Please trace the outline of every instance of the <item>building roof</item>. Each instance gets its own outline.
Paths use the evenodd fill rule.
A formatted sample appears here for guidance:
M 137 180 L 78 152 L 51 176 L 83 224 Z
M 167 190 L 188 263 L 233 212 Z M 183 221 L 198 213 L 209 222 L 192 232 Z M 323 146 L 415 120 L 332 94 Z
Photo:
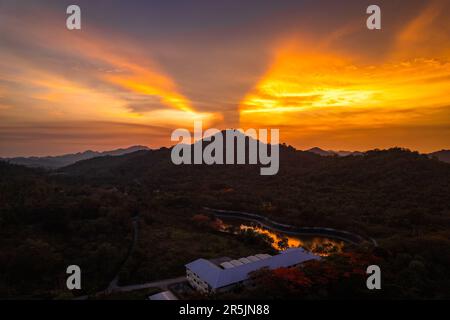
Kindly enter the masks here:
M 232 268 L 235 266 L 233 265 L 229 262 L 224 262 L 220 264 L 224 269 L 231 268 Z
M 239 261 L 245 264 L 247 263 L 251 263 L 251 260 L 247 259 L 249 258 L 242 257 L 244 258 L 240 258 Z
M 165 291 L 149 296 L 149 300 L 178 300 L 178 298 L 170 291 Z
M 232 260 L 231 262 L 230 260 L 230 264 L 232 264 L 234 266 L 239 266 L 244 264 L 238 260 Z
M 252 262 L 258 261 L 262 259 L 260 259 L 255 256 L 248 256 L 247 259 L 248 259 Z
M 305 261 L 321 258 L 301 248 L 290 248 L 275 256 L 265 255 L 256 255 L 251 257 L 258 257 L 258 260 L 248 258 L 251 262 L 223 269 L 216 265 L 205 259 L 198 259 L 184 266 L 196 274 L 212 288 L 215 289 L 227 286 L 248 279 L 250 273 L 259 269 L 266 267 L 270 269 L 274 269 L 282 267 L 287 267 L 301 263 Z

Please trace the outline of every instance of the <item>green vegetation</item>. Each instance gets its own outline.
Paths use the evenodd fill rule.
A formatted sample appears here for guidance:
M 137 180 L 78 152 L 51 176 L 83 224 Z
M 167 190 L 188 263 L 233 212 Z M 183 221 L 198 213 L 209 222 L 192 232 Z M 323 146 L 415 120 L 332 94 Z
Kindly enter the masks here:
M 90 292 L 106 285 L 114 275 L 131 242 L 131 228 L 130 217 L 132 213 L 130 200 L 117 191 L 83 186 L 63 186 L 53 182 L 42 172 L 0 163 L 0 192 L 1 196 L 0 207 L 0 228 L 1 232 L 0 253 L 0 297 L 8 297 L 46 298 L 56 296 L 65 288 L 67 266 L 73 264 L 79 265 L 83 273 L 83 289 L 79 294 Z
M 255 236 L 252 241 L 240 241 L 241 239 L 232 235 L 216 231 L 215 226 L 204 225 L 192 219 L 188 212 L 166 211 L 162 208 L 147 212 L 143 215 L 139 229 L 139 240 L 135 251 L 120 273 L 120 285 L 134 284 L 181 276 L 185 274 L 184 265 L 200 257 L 209 259 L 227 256 L 236 258 L 253 254 L 257 252 L 272 252 L 271 245 Z
M 65 267 L 70 264 L 79 264 L 83 272 L 83 291 L 76 294 L 92 293 L 105 288 L 119 270 L 130 248 L 133 237 L 132 216 L 138 216 L 138 241 L 131 256 L 120 271 L 120 284 L 131 284 L 178 276 L 184 273 L 183 265 L 196 258 L 238 257 L 271 250 L 266 240 L 250 235 L 235 236 L 218 231 L 211 222 L 193 219 L 196 215 L 203 214 L 202 207 L 207 207 L 255 212 L 291 225 L 333 227 L 376 238 L 380 246 L 372 255 L 380 257 L 385 281 L 395 290 L 389 290 L 389 297 L 410 298 L 450 298 L 448 273 L 450 265 L 450 165 L 406 150 L 396 149 L 369 152 L 363 156 L 325 157 L 283 146 L 281 150 L 280 171 L 277 176 L 260 176 L 258 167 L 245 165 L 235 166 L 176 166 L 170 163 L 170 150 L 142 151 L 118 157 L 102 157 L 79 162 L 56 172 L 46 172 L 0 163 L 0 293 L 0 297 L 36 297 L 51 298 L 65 293 Z M 329 291 L 327 297 L 332 297 L 334 291 Z

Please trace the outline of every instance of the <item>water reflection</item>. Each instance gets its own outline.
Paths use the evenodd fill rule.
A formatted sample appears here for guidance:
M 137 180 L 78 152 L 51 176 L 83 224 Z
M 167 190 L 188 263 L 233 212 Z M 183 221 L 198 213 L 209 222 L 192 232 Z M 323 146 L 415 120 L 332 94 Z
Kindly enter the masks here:
M 275 231 L 255 223 L 227 222 L 222 222 L 222 231 L 235 232 L 238 230 L 245 231 L 249 230 L 266 236 L 272 240 L 271 245 L 277 250 L 283 250 L 290 248 L 301 247 L 320 256 L 327 256 L 336 253 L 341 253 L 344 248 L 344 241 L 318 236 L 289 235 L 281 232 Z

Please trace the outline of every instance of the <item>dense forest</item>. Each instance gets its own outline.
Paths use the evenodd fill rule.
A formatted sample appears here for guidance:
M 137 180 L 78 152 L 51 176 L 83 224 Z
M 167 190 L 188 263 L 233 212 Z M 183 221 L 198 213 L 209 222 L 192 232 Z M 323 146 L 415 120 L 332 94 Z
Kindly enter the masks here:
M 297 226 L 333 227 L 354 232 L 377 239 L 379 248 L 357 248 L 365 258 L 351 260 L 361 268 L 361 261 L 375 259 L 382 266 L 388 290 L 382 290 L 381 296 L 397 298 L 450 298 L 450 283 L 447 273 L 450 267 L 450 165 L 405 149 L 375 150 L 356 156 L 324 157 L 283 145 L 280 150 L 280 172 L 274 176 L 260 176 L 258 166 L 246 165 L 173 165 L 170 160 L 170 149 L 140 151 L 121 156 L 105 156 L 79 162 L 54 171 L 32 169 L 0 162 L 0 298 L 27 297 L 63 298 L 72 295 L 65 288 L 65 267 L 70 264 L 79 264 L 83 271 L 83 289 L 78 295 L 103 290 L 118 272 L 121 284 L 137 283 L 183 275 L 183 264 L 199 257 L 212 258 L 223 256 L 238 257 L 272 249 L 263 239 L 250 239 L 222 233 L 194 219 L 205 207 L 239 210 L 257 213 Z M 332 298 L 343 294 L 338 289 L 324 289 L 323 285 L 309 285 L 309 291 L 290 286 L 291 296 Z M 298 274 L 291 275 L 280 272 L 262 277 L 268 281 L 257 284 L 264 287 L 267 296 L 275 295 L 285 282 L 276 279 L 298 278 Z M 349 262 L 342 257 L 328 257 L 317 268 L 346 269 Z M 133 237 L 133 220 L 138 217 L 139 239 L 126 264 L 122 265 L 129 252 Z M 360 273 L 342 272 L 338 279 L 327 282 L 326 286 L 353 280 Z M 339 286 L 351 290 L 350 297 L 360 297 L 360 290 L 350 285 Z M 237 294 L 245 297 L 250 294 L 245 290 Z

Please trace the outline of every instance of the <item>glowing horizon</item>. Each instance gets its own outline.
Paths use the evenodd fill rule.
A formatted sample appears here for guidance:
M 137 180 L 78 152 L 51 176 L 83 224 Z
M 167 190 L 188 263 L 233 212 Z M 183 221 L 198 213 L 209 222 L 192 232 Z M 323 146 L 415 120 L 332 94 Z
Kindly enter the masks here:
M 153 2 L 123 4 L 111 7 L 106 13 L 101 4 L 80 0 L 80 6 L 86 13 L 82 31 L 71 32 L 64 28 L 65 8 L 63 3 L 21 4 L 7 0 L 0 7 L 0 143 L 0 157 L 61 154 L 91 149 L 106 150 L 140 144 L 155 148 L 171 145 L 170 132 L 177 128 L 192 129 L 194 120 L 202 120 L 207 128 L 280 128 L 280 140 L 301 149 L 365 150 L 398 146 L 425 152 L 450 148 L 450 23 L 446 15 L 450 8 L 450 4 L 442 0 L 412 0 L 406 8 L 382 0 L 383 28 L 380 32 L 365 29 L 365 7 L 357 1 L 349 0 L 348 6 L 340 6 L 332 1 L 324 0 L 319 4 L 296 1 L 282 6 L 269 0 L 216 4 L 203 2 L 181 11 L 177 6 Z M 323 17 L 324 10 L 335 14 Z
M 439 127 L 448 125 L 447 115 L 450 104 L 450 59 L 419 58 L 374 64 L 356 64 L 348 57 L 319 52 L 309 53 L 299 45 L 290 44 L 278 51 L 272 65 L 256 86 L 240 103 L 240 122 L 243 127 L 282 127 L 282 139 L 295 145 L 295 140 L 302 136 L 306 145 L 313 135 L 329 135 L 341 131 L 372 129 L 388 130 L 392 127 L 425 126 L 434 126 Z M 432 152 L 435 141 L 421 148 Z M 400 147 L 412 147 L 411 141 L 405 137 L 404 144 Z M 353 148 L 358 150 L 372 148 L 368 145 L 360 145 Z M 338 146 L 330 145 L 324 148 L 343 150 Z M 381 147 L 389 147 L 389 140 L 386 145 Z M 441 142 L 445 143 L 446 135 Z

